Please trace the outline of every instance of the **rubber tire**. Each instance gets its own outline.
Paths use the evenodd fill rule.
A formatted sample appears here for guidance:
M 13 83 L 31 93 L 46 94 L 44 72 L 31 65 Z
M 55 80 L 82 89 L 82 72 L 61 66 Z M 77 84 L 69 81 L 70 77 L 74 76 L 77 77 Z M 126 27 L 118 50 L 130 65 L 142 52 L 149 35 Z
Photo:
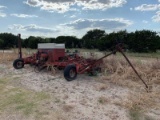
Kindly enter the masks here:
M 64 77 L 67 81 L 71 81 L 76 79 L 77 75 L 76 66 L 72 64 L 71 65 L 67 65 L 64 70 Z M 70 74 L 71 70 L 74 70 L 75 72 L 74 76 L 71 76 Z
M 24 67 L 24 61 L 21 59 L 16 59 L 13 63 L 13 67 L 16 69 L 20 69 Z M 19 65 L 20 61 L 21 63 L 19 67 Z

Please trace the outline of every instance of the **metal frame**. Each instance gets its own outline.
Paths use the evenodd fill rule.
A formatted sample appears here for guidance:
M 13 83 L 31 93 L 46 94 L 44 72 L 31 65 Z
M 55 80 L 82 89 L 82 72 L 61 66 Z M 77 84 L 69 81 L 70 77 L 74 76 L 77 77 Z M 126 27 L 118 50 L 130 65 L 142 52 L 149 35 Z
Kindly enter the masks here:
M 104 56 L 99 59 L 86 59 L 80 56 L 76 53 L 69 55 L 65 53 L 65 49 L 62 45 L 62 47 L 52 48 L 51 46 L 46 48 L 41 45 L 40 46 L 38 49 L 37 53 L 36 53 L 31 56 L 24 58 L 22 58 L 21 45 L 20 34 L 18 35 L 19 37 L 19 59 L 22 59 L 24 62 L 24 64 L 28 64 L 39 65 L 42 67 L 52 66 L 55 67 L 60 68 L 64 68 L 69 65 L 72 64 L 74 64 L 76 68 L 76 72 L 79 74 L 82 74 L 86 72 L 90 72 L 96 67 L 100 65 L 103 61 L 103 59 L 111 55 L 117 53 L 115 52 L 119 52 L 121 53 L 132 68 L 133 70 L 139 78 L 142 81 L 146 88 L 148 88 L 148 86 L 138 73 L 130 61 L 124 53 L 122 49 L 122 45 L 121 44 L 117 44 L 115 48 L 115 50 L 108 54 Z M 42 44 L 45 46 L 48 46 L 46 45 Z M 55 45 L 54 43 L 51 44 Z M 47 44 L 49 45 L 48 42 Z

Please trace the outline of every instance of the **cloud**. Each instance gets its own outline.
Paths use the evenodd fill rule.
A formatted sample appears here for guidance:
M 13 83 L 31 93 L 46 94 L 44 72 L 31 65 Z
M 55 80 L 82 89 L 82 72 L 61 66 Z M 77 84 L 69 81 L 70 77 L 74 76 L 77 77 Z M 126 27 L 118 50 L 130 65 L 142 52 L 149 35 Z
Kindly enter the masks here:
M 152 19 L 154 22 L 160 22 L 160 11 L 158 11 L 157 10 L 156 15 L 153 16 Z
M 133 9 L 134 8 L 130 8 L 131 12 Z
M 74 15 L 70 16 L 70 18 L 75 18 L 76 16 L 77 15 Z
M 40 7 L 40 9 L 45 10 L 50 12 L 54 12 L 63 13 L 67 11 L 69 11 L 70 6 L 74 4 L 75 3 L 71 0 L 27 0 L 25 3 L 30 6 L 35 7 Z
M 142 5 L 134 8 L 135 10 L 140 11 L 154 11 L 160 9 L 160 4 L 142 4 Z
M 26 4 L 33 7 L 39 7 L 43 10 L 45 10 L 51 12 L 55 12 L 62 13 L 73 10 L 75 11 L 77 9 L 73 6 L 78 6 L 82 8 L 84 10 L 88 9 L 89 10 L 93 10 L 97 9 L 104 10 L 115 7 L 121 7 L 128 2 L 126 1 L 128 0 L 28 0 L 24 2 Z
M 0 4 L 0 13 L 0 17 L 6 17 L 7 16 L 3 11 L 2 9 L 1 11 L 1 9 L 6 8 L 8 7 L 4 6 L 1 6 Z
M 1 6 L 0 4 L 0 9 L 4 8 L 8 8 L 5 6 Z
M 31 32 L 38 32 L 43 33 L 47 33 L 58 32 L 56 30 L 49 28 L 38 26 L 34 24 L 32 24 L 25 26 L 19 24 L 15 24 L 8 27 L 10 30 L 23 30 Z
M 142 5 L 134 8 L 135 10 L 140 11 L 158 11 L 155 13 L 157 14 L 153 16 L 152 19 L 153 22 L 160 22 L 160 4 L 142 4 Z M 157 1 L 160 2 L 160 0 Z M 143 23 L 145 23 L 144 20 Z
M 113 19 L 99 19 L 101 20 L 97 19 L 79 19 L 75 21 L 69 22 L 71 23 L 62 24 L 62 26 L 70 27 L 70 28 L 78 30 L 81 29 L 96 29 L 94 28 L 103 29 L 107 29 L 105 30 L 109 29 L 111 30 L 112 28 L 112 30 L 124 28 L 132 24 L 133 24 L 133 22 L 129 20 L 126 20 L 122 18 L 117 18 Z
M 30 18 L 37 17 L 39 16 L 33 15 L 21 14 L 11 14 L 11 16 L 13 16 L 23 18 Z
M 149 22 L 145 20 L 141 21 L 146 24 Z
M 0 17 L 6 17 L 7 15 L 1 11 L 0 12 Z
M 91 10 L 98 9 L 104 10 L 115 7 L 121 7 L 128 2 L 125 0 L 80 0 L 77 2 L 78 6 L 82 6 L 82 9 L 87 9 Z

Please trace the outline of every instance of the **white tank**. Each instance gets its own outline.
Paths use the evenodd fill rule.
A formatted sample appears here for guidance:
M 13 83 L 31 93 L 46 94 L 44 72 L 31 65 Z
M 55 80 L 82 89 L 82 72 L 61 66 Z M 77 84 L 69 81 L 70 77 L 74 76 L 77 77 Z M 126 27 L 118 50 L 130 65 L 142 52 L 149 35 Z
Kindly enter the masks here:
M 65 49 L 65 44 L 61 44 L 51 43 L 39 43 L 38 45 L 38 49 Z

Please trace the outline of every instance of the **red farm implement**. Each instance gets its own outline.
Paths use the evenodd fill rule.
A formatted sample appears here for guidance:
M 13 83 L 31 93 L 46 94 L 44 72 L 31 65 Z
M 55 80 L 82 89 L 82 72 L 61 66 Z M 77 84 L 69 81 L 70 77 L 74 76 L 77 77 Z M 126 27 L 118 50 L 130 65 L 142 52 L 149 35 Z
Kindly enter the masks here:
M 13 65 L 15 69 L 19 69 L 23 68 L 25 64 L 28 64 L 35 65 L 38 70 L 39 70 L 46 67 L 51 66 L 55 68 L 62 69 L 64 69 L 64 76 L 67 81 L 71 81 L 77 78 L 77 74 L 82 74 L 87 72 L 93 74 L 95 71 L 100 69 L 100 65 L 103 64 L 103 59 L 111 55 L 116 53 L 117 51 L 121 53 L 137 75 L 140 79 L 145 85 L 146 88 L 148 88 L 147 84 L 144 81 L 140 76 L 134 67 L 126 56 L 122 50 L 121 44 L 117 44 L 114 51 L 98 59 L 90 59 L 92 58 L 86 59 L 80 55 L 76 52 L 69 54 L 65 52 L 65 46 L 64 44 L 48 43 L 42 43 L 38 44 L 38 48 L 37 53 L 33 54 L 33 55 L 28 57 L 22 58 L 21 45 L 20 34 L 19 37 L 19 58 L 14 61 L 13 64 Z

